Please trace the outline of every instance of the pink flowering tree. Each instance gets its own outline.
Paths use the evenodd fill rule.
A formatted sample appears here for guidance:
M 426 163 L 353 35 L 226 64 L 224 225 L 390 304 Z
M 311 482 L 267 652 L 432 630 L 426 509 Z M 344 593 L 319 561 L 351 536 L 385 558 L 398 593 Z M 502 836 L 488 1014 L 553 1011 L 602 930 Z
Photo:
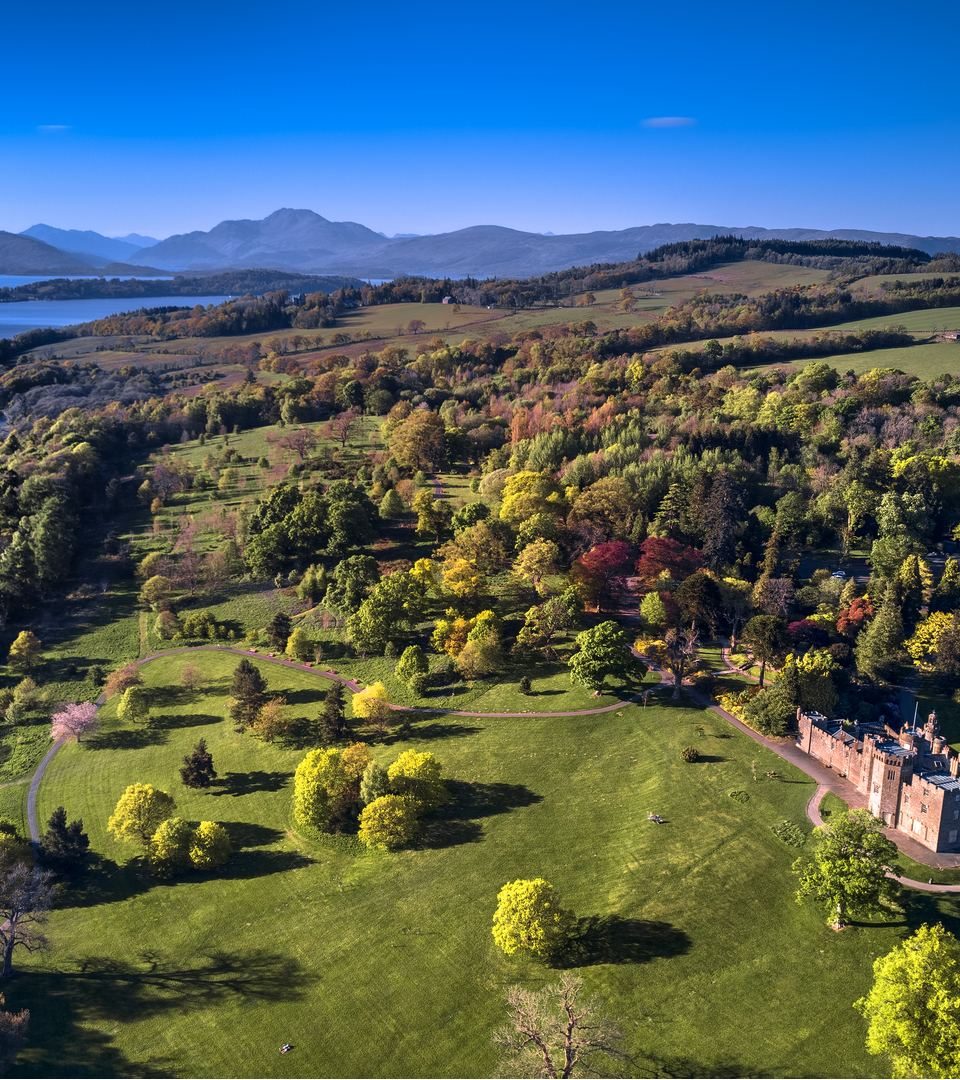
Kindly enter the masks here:
M 51 737 L 55 742 L 72 737 L 79 743 L 83 735 L 95 728 L 97 713 L 97 706 L 91 702 L 65 704 L 55 713 L 51 717 Z

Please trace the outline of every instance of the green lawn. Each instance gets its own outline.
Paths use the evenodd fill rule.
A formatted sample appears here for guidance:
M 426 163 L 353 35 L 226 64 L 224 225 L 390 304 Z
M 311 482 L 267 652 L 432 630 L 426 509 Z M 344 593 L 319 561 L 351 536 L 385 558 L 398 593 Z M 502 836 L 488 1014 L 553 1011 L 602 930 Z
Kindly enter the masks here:
M 545 875 L 579 915 L 607 917 L 584 938 L 581 969 L 587 993 L 624 1028 L 632 1075 L 873 1076 L 887 1067 L 864 1054 L 863 1023 L 850 1004 L 869 985 L 871 961 L 906 932 L 900 920 L 834 934 L 815 911 L 795 904 L 790 866 L 798 851 L 776 838 L 770 827 L 783 819 L 802 825 L 811 782 L 707 712 L 666 705 L 577 719 L 426 720 L 416 725 L 412 745 L 434 751 L 456 782 L 454 807 L 423 848 L 394 855 L 363 854 L 350 837 L 308 841 L 289 831 L 290 776 L 300 753 L 262 744 L 220 720 L 233 657 L 207 653 L 196 655 L 209 681 L 196 700 L 176 690 L 184 659 L 164 659 L 144 669 L 162 699 L 154 730 L 123 731 L 108 721 L 99 744 L 69 745 L 54 761 L 39 793 L 43 818 L 60 802 L 84 818 L 95 850 L 116 863 L 50 919 L 51 952 L 21 959 L 22 971 L 8 989 L 8 1004 L 33 1008 L 31 1039 L 18 1070 L 25 1076 L 486 1076 L 498 1067 L 492 1032 L 503 1020 L 507 985 L 540 986 L 554 974 L 537 964 L 501 956 L 494 949 L 488 928 L 498 886 L 518 876 Z M 220 877 L 159 884 L 145 877 L 105 832 L 105 821 L 124 785 L 139 779 L 170 789 L 183 816 L 225 821 L 243 849 Z M 176 775 L 180 758 L 199 736 L 206 737 L 225 785 L 204 793 L 186 791 Z M 307 674 L 264 667 L 270 682 L 300 709 L 316 709 L 317 683 Z M 938 916 L 937 903 L 920 897 L 909 908 L 910 923 Z M 751 762 L 783 772 L 784 782 L 751 779 Z M 678 750 L 694 741 L 707 759 L 698 765 L 683 764 Z M 378 745 L 375 756 L 388 762 L 404 744 Z M 296 1049 L 281 1059 L 276 1048 L 286 1040 Z M 647 822 L 649 811 L 665 816 L 666 826 Z

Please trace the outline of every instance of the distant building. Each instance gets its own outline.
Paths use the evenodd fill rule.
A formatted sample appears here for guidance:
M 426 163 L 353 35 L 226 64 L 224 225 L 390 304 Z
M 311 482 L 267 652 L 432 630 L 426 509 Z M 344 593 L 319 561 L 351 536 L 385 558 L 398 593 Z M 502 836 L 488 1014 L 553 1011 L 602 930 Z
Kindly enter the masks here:
M 442 304 L 446 305 L 450 304 L 454 304 L 457 302 L 453 296 L 448 295 L 442 298 Z
M 960 758 L 940 735 L 935 713 L 931 713 L 923 728 L 906 726 L 898 733 L 886 724 L 854 724 L 838 719 L 829 719 L 819 713 L 798 711 L 797 745 L 803 751 L 844 777 L 867 799 L 869 811 L 891 828 L 908 835 L 917 842 L 935 852 L 960 852 Z
M 289 304 L 296 306 L 304 306 L 306 299 L 304 292 L 300 292 L 289 296 Z

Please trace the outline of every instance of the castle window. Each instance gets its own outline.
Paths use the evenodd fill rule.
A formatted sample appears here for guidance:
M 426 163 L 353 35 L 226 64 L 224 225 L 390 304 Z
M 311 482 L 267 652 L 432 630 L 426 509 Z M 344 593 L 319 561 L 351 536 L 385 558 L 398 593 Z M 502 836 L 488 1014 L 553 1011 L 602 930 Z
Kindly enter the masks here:
M 895 779 L 895 770 L 891 769 L 887 771 L 887 780 L 891 780 Z
M 928 809 L 928 807 L 926 803 L 921 803 L 921 808 L 920 806 L 921 813 L 927 813 Z

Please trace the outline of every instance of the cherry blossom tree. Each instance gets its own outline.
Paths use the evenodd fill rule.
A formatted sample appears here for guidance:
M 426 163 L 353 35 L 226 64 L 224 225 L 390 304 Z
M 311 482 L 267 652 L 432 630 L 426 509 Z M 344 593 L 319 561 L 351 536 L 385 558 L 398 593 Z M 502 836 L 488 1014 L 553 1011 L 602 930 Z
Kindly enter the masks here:
M 79 744 L 82 736 L 92 730 L 96 724 L 97 712 L 97 706 L 92 702 L 64 704 L 51 718 L 51 738 L 56 742 L 73 736 Z

